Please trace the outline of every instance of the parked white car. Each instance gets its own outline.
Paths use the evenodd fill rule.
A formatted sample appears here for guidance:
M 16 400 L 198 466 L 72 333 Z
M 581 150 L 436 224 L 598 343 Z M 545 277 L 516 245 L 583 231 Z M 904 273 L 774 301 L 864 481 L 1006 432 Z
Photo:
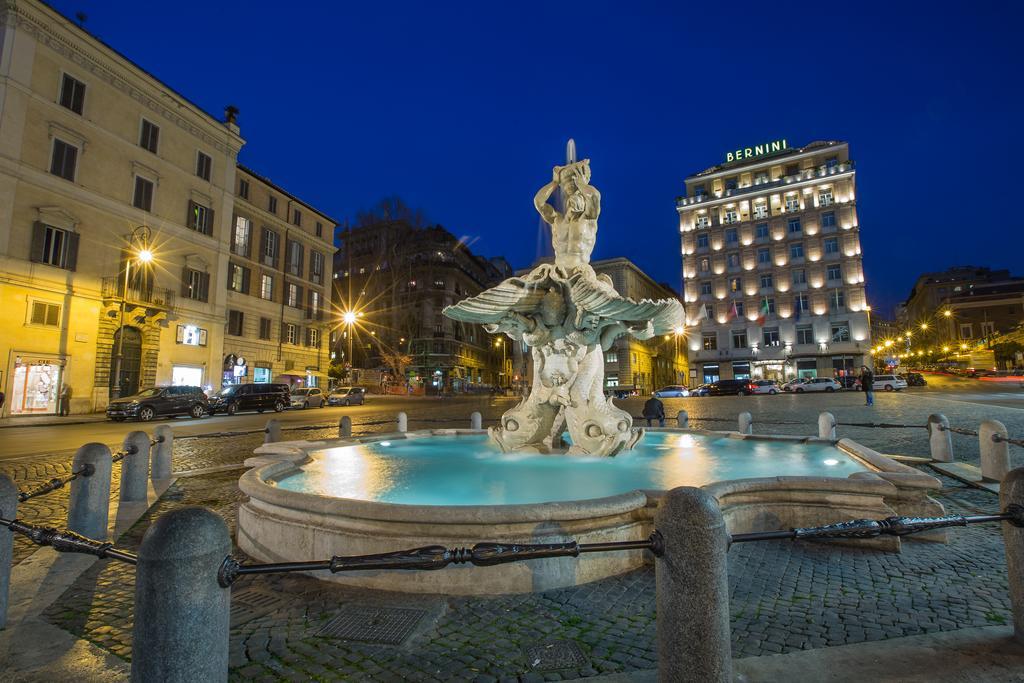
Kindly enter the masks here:
M 795 387 L 794 391 L 797 393 L 812 392 L 833 392 L 842 389 L 842 385 L 833 378 L 815 377 Z
M 899 391 L 908 387 L 908 383 L 902 376 L 896 375 L 874 375 L 873 388 L 876 391 L 882 390 L 887 391 Z
M 688 397 L 690 394 L 689 390 L 685 387 L 677 385 L 663 387 L 654 392 L 654 397 L 663 398 L 669 398 Z
M 753 391 L 754 394 L 767 394 L 774 395 L 778 393 L 782 390 L 779 384 L 776 380 L 756 380 L 752 382 L 754 388 Z
M 312 387 L 314 388 L 306 388 L 296 389 L 291 392 L 290 402 L 293 408 L 323 407 L 325 403 L 325 396 L 320 388 Z
M 806 378 L 796 378 L 782 385 L 782 390 L 786 392 L 795 392 L 797 388 L 802 386 L 810 380 Z

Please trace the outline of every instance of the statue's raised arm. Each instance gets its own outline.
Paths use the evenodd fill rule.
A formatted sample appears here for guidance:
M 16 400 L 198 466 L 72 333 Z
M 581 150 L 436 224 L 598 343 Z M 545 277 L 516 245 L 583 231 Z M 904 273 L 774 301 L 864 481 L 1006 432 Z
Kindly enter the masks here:
M 535 207 L 545 222 L 552 225 L 558 220 L 561 216 L 555 208 L 547 202 L 559 185 L 560 174 L 562 167 L 556 165 L 553 169 L 553 180 L 539 189 L 534 198 Z

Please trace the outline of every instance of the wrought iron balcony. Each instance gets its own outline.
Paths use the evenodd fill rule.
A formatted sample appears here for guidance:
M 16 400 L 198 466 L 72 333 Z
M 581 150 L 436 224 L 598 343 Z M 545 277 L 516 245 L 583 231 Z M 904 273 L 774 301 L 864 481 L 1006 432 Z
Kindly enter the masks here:
M 114 276 L 102 278 L 102 295 L 104 299 L 124 299 L 126 304 L 138 304 L 150 307 L 171 310 L 175 305 L 175 293 L 172 289 L 152 286 L 134 286 L 130 283 L 125 293 L 124 278 Z

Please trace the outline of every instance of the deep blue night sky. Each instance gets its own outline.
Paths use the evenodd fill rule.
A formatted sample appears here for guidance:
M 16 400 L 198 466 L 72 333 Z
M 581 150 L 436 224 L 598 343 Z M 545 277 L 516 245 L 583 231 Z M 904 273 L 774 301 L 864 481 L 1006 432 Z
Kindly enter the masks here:
M 515 268 L 530 265 L 538 250 L 538 219 L 530 201 L 574 136 L 581 156 L 592 158 L 593 182 L 604 195 L 596 258 L 627 256 L 657 279 L 679 286 L 679 238 L 674 202 L 686 175 L 723 160 L 726 150 L 782 137 L 795 147 L 816 139 L 845 139 L 858 166 L 858 205 L 870 303 L 882 313 L 907 296 L 917 273 L 966 263 L 1010 268 L 1024 276 L 1021 209 L 1021 185 L 1024 58 L 1019 30 L 1024 14 L 1022 2 L 868 3 L 628 3 L 486 3 L 129 2 L 120 0 L 56 0 L 53 5 L 68 16 L 83 10 L 88 30 L 218 117 L 229 102 L 239 107 L 242 134 L 248 142 L 239 159 L 342 222 L 388 195 L 398 195 L 456 234 L 470 236 L 475 253 L 506 256 Z

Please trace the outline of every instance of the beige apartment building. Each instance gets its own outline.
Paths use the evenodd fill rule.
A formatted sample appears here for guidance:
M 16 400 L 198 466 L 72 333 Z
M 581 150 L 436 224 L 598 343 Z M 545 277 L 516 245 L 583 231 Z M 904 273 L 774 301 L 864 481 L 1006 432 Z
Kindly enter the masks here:
M 818 141 L 796 149 L 779 140 L 727 152 L 725 162 L 685 178 L 686 196 L 677 198 L 680 231 L 691 384 L 730 378 L 762 378 L 783 380 L 854 372 L 870 358 L 870 329 L 856 207 L 855 170 L 847 142 Z
M 126 395 L 146 386 L 184 383 L 219 389 L 228 355 L 249 348 L 225 342 L 230 310 L 248 310 L 228 287 L 236 213 L 237 155 L 244 142 L 230 110 L 220 122 L 43 3 L 27 0 L 0 6 L 0 306 L 7 313 L 0 322 L 0 388 L 6 396 L 2 416 L 55 414 L 61 387 L 70 387 L 72 414 L 102 410 L 112 394 Z M 305 348 L 294 365 L 315 366 Z M 312 233 L 298 239 L 306 244 L 318 244 Z M 237 379 L 253 379 L 253 369 Z M 283 209 L 290 198 L 282 192 Z
M 327 386 L 327 371 L 329 366 L 330 294 L 332 279 L 332 242 L 336 221 L 240 164 L 237 173 L 227 272 L 227 328 L 224 343 L 223 384 L 242 382 L 282 382 L 297 386 Z
M 620 336 L 605 354 L 605 384 L 607 388 L 629 390 L 645 395 L 667 385 L 686 384 L 687 372 L 687 353 L 684 336 L 680 333 L 640 340 L 630 335 Z M 591 265 L 598 274 L 608 275 L 619 295 L 636 300 L 647 299 L 677 299 L 679 295 L 665 285 L 657 283 L 630 260 L 622 257 L 591 262 Z

